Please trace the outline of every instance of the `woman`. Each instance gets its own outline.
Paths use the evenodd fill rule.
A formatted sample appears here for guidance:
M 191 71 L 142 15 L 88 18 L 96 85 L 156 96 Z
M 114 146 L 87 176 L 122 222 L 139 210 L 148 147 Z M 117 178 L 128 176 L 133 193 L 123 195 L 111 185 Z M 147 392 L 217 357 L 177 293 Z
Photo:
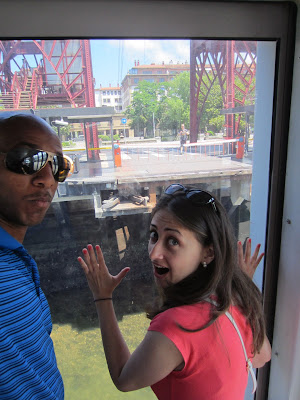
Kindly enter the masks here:
M 222 205 L 208 193 L 197 189 L 188 189 L 180 184 L 174 184 L 168 187 L 153 211 L 150 229 L 149 254 L 155 279 L 160 295 L 160 304 L 147 314 L 151 321 L 147 334 L 135 351 L 131 355 L 119 329 L 112 302 L 112 293 L 130 269 L 125 267 L 117 276 L 110 275 L 104 261 L 100 247 L 96 246 L 96 254 L 90 244 L 83 251 L 83 258 L 77 258 L 86 275 L 97 309 L 105 353 L 111 377 L 117 388 L 122 391 L 130 391 L 151 385 L 158 399 L 173 400 L 185 398 L 189 400 L 243 400 L 251 357 L 254 368 L 259 368 L 270 360 L 271 352 L 269 343 L 266 337 L 260 292 L 251 280 L 255 270 L 263 255 L 258 256 L 259 245 L 251 258 L 251 245 L 248 241 L 244 259 L 241 243 L 237 244 L 240 269 L 236 260 L 235 239 L 226 213 Z

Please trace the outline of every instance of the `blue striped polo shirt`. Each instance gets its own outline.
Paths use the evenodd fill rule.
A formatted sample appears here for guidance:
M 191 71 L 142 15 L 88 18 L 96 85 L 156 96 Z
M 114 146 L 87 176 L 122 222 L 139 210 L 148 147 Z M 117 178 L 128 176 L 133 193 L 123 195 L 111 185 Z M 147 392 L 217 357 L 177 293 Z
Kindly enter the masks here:
M 46 298 L 40 287 L 39 275 L 36 263 L 21 244 L 0 227 L 0 400 L 62 400 L 64 396 L 64 390 L 62 378 L 58 369 L 52 341 L 50 337 L 52 326 L 50 311 Z

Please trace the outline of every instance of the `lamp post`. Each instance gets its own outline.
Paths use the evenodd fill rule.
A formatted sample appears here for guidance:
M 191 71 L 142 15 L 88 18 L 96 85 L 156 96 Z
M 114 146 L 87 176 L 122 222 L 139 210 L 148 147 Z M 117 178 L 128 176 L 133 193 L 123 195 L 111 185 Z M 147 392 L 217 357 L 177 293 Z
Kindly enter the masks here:
M 60 127 L 63 126 L 67 126 L 70 124 L 66 121 L 65 121 L 61 118 L 62 119 L 58 120 L 51 121 L 51 125 L 57 127 L 58 132 L 58 136 L 61 141 L 60 132 Z
M 123 129 L 124 137 L 124 141 L 126 145 L 126 137 L 125 126 L 127 122 L 127 119 L 126 118 L 122 118 L 121 121 L 124 126 Z

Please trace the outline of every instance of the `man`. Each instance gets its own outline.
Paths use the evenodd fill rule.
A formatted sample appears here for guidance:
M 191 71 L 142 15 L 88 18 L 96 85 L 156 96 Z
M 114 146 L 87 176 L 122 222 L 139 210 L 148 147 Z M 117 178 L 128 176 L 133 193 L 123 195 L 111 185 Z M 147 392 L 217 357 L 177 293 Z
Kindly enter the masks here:
M 181 131 L 179 132 L 180 148 L 180 154 L 183 154 L 184 150 L 184 146 L 186 143 L 188 134 L 189 134 L 187 129 L 185 129 L 185 125 L 183 123 L 181 126 Z
M 56 134 L 44 120 L 33 115 L 1 113 L 0 119 L 0 285 L 0 400 L 37 399 L 62 400 L 64 396 L 63 382 L 57 366 L 53 345 L 50 335 L 52 328 L 49 306 L 40 286 L 38 269 L 35 262 L 22 245 L 27 228 L 40 223 L 49 207 L 59 182 L 64 181 L 71 166 L 69 161 L 63 157 L 61 144 Z

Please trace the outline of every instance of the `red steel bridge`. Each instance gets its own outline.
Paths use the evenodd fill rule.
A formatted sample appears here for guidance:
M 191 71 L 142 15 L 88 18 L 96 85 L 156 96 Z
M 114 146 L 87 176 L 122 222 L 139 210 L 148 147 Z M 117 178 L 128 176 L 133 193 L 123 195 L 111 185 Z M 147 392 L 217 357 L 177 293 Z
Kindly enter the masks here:
M 0 41 L 0 109 L 8 111 L 55 107 L 95 107 L 94 84 L 92 69 L 90 44 L 89 40 L 12 40 L 8 41 Z M 86 129 L 87 143 L 92 143 L 92 147 L 99 147 L 98 142 L 97 128 L 95 123 L 91 123 Z M 93 151 L 93 158 L 98 153 Z
M 198 134 L 200 121 L 204 110 L 206 101 L 211 90 L 216 80 L 218 80 L 220 85 L 223 101 L 225 120 L 226 137 L 230 139 L 237 136 L 241 114 L 240 112 L 246 104 L 249 105 L 254 105 L 256 64 L 257 43 L 253 41 L 195 40 L 191 40 L 190 63 L 190 134 L 191 142 L 196 142 Z
M 94 107 L 95 103 L 90 44 L 89 40 L 70 40 L 20 40 L 0 41 L 0 110 L 16 110 L 55 107 Z M 235 108 L 254 103 L 255 78 L 256 66 L 256 42 L 248 41 L 191 40 L 190 65 L 191 86 L 190 95 L 190 134 L 191 142 L 196 142 L 199 130 L 199 126 L 207 98 L 216 80 L 220 83 L 223 100 L 224 109 L 229 111 L 225 115 L 226 137 L 231 138 L 235 137 L 237 133 L 241 114 L 234 111 Z M 87 143 L 92 143 L 92 147 L 99 148 L 96 123 L 91 123 L 86 131 Z M 98 153 L 94 151 L 93 158 Z

